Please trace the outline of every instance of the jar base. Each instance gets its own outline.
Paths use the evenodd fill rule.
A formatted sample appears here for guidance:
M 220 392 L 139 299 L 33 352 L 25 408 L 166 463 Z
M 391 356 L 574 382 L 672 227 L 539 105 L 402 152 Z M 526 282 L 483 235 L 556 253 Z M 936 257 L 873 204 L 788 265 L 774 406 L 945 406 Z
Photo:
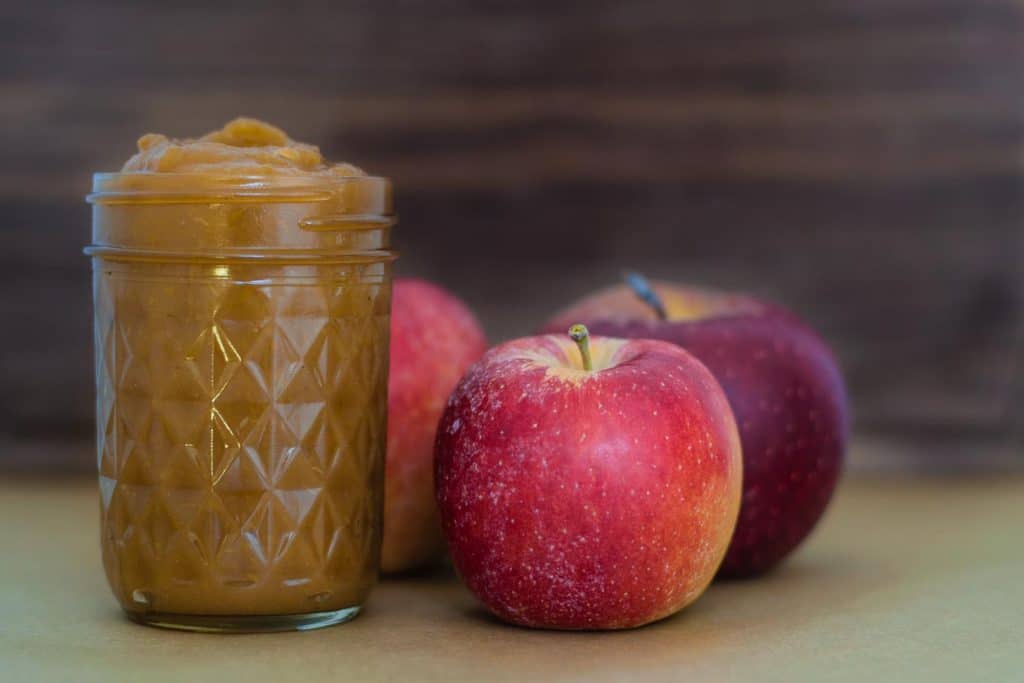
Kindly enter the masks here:
M 125 614 L 131 620 L 141 624 L 162 628 L 195 632 L 218 633 L 251 633 L 313 630 L 347 622 L 356 617 L 361 612 L 361 605 L 338 610 L 301 614 L 232 616 L 226 615 L 203 615 L 131 612 L 126 610 Z

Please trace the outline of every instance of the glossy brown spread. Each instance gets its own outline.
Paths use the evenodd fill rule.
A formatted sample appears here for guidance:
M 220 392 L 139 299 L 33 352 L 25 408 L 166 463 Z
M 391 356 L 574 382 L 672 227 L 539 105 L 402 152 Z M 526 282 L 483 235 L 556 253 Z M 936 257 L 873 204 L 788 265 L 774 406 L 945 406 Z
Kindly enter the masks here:
M 222 128 L 195 139 L 174 139 L 162 134 L 148 133 L 138 140 L 139 151 L 124 164 L 122 173 L 135 173 L 142 172 L 261 176 L 284 175 L 331 175 L 348 177 L 365 175 L 361 170 L 349 164 L 329 164 L 316 146 L 294 141 L 284 131 L 270 124 L 251 118 L 236 118 Z
M 116 236 L 142 231 L 157 235 L 201 226 L 195 258 L 102 254 L 95 266 L 99 457 L 104 561 L 110 584 L 124 608 L 135 613 L 256 616 L 326 612 L 360 605 L 376 579 L 380 541 L 391 276 L 385 264 L 373 261 L 280 263 L 272 258 L 216 261 L 202 258 L 203 248 L 229 244 L 236 235 L 275 234 L 297 229 L 296 218 L 316 212 L 315 204 L 237 202 L 223 196 L 204 201 L 96 204 L 96 225 L 117 224 Z M 175 140 L 154 133 L 143 137 L 124 174 L 181 174 L 189 189 L 202 190 L 206 178 L 228 175 L 260 176 L 303 175 L 362 176 L 354 166 L 326 164 L 316 147 L 292 141 L 282 130 L 252 119 L 238 119 L 196 140 Z

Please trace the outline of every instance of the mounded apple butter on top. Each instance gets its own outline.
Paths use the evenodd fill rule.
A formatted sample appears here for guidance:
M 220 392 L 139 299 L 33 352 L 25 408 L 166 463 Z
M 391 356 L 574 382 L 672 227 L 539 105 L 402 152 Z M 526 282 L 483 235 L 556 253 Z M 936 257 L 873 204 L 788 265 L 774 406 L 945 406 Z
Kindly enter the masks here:
M 381 527 L 391 273 L 389 183 L 346 164 L 328 164 L 315 146 L 295 142 L 275 126 L 250 119 L 239 119 L 195 140 L 146 134 L 119 174 L 96 174 L 92 196 L 95 318 L 98 454 L 104 566 L 114 594 L 130 617 L 151 624 L 202 630 L 272 630 L 316 627 L 355 616 L 377 578 Z
M 261 121 L 248 118 L 237 118 L 220 129 L 196 139 L 173 139 L 161 134 L 150 133 L 141 137 L 138 142 L 139 151 L 124 164 L 121 173 L 193 173 L 198 174 L 248 176 L 302 175 L 313 174 L 346 177 L 366 175 L 359 169 L 346 163 L 329 164 L 315 146 L 294 141 L 281 129 Z

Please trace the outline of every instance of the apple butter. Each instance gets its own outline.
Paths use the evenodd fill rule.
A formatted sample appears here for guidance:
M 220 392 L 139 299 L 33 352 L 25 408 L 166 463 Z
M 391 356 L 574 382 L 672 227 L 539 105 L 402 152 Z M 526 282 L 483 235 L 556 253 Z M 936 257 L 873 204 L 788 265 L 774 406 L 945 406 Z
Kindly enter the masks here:
M 278 630 L 311 628 L 345 621 L 357 613 L 377 578 L 381 536 L 392 250 L 388 247 L 392 221 L 390 183 L 346 164 L 328 165 L 316 147 L 295 142 L 279 129 L 257 120 L 241 119 L 194 141 L 147 134 L 121 172 L 94 176 L 92 245 L 97 386 L 97 423 L 103 559 L 109 584 L 128 616 L 145 623 L 196 630 Z

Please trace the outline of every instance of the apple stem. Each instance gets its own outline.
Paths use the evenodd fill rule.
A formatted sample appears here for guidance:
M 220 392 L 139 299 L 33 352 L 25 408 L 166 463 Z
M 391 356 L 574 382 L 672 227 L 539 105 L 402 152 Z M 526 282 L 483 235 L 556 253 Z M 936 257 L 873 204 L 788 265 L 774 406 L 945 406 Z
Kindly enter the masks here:
M 568 335 L 576 344 L 581 356 L 584 371 L 592 371 L 593 368 L 589 345 L 589 330 L 582 324 L 573 324 L 568 331 Z
M 625 281 L 636 296 L 653 309 L 659 320 L 666 320 L 668 316 L 663 303 L 646 278 L 637 272 L 627 271 L 623 275 Z

